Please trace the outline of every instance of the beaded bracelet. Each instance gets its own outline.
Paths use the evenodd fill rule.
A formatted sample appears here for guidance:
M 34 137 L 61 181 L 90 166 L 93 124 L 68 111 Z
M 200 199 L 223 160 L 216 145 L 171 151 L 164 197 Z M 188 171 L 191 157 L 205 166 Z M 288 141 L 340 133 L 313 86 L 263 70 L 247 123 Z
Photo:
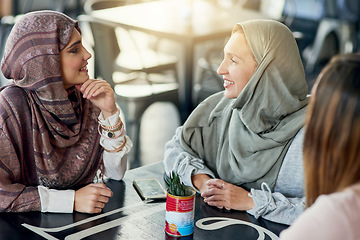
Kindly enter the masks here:
M 100 124 L 101 128 L 106 131 L 109 132 L 115 133 L 116 132 L 123 129 L 124 126 L 122 122 L 121 123 L 117 128 L 110 129 L 102 127 L 104 126 Z
M 110 131 L 114 131 L 119 128 L 120 129 L 122 127 L 123 123 L 121 120 L 120 116 L 118 122 L 114 125 L 109 127 L 104 125 L 100 124 L 103 129 L 106 130 Z
M 124 130 L 124 126 L 122 125 L 121 124 L 121 129 L 117 129 L 116 131 L 111 131 L 106 129 L 103 129 L 101 126 L 101 124 L 98 125 L 98 130 L 99 134 L 103 136 L 104 138 L 109 139 L 114 139 L 118 138 L 122 136 Z M 107 132 L 107 135 L 103 134 L 102 133 L 101 129 Z M 116 134 L 114 133 L 118 131 L 120 131 L 120 133 L 118 136 L 114 135 Z
M 127 142 L 126 137 L 124 137 L 124 141 L 120 147 L 113 150 L 109 150 L 105 148 L 103 149 L 106 151 L 110 153 L 114 153 L 119 152 L 124 148 Z

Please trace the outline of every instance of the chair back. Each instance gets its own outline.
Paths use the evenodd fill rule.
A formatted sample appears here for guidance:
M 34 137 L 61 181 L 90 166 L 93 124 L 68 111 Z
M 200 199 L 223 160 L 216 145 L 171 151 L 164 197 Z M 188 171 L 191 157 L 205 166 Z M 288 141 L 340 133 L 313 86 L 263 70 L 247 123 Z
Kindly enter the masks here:
M 114 64 L 115 60 L 120 51 L 117 41 L 115 30 L 115 26 L 110 23 L 96 19 L 88 15 L 80 15 L 78 18 L 81 24 L 85 23 L 89 25 L 91 30 L 94 42 L 93 46 L 95 66 L 95 78 L 102 78 L 109 82 L 109 83 L 113 88 L 115 85 L 113 80 Z
M 138 66 L 140 68 L 146 68 L 146 57 L 143 56 L 142 52 L 147 49 L 149 49 L 149 45 L 153 45 L 154 39 L 147 34 L 133 30 L 120 27 L 116 26 L 112 34 L 115 38 L 117 36 L 117 44 L 121 51 L 131 51 L 132 58 L 137 60 Z M 122 6 L 132 4 L 137 2 L 133 0 L 87 0 L 84 5 L 84 11 L 86 15 L 91 15 L 93 11 Z M 159 56 L 154 56 L 153 63 L 158 57 Z M 127 70 L 123 69 L 121 70 L 127 72 Z
M 336 1 L 337 5 L 337 12 L 338 18 L 352 22 L 357 22 L 359 25 L 360 15 L 360 1 L 358 0 L 338 0 Z

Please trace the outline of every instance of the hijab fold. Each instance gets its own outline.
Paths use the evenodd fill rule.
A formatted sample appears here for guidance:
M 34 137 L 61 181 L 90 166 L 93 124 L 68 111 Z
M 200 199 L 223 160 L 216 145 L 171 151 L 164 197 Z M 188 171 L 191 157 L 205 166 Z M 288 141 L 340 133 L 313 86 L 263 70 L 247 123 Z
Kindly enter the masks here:
M 239 24 L 243 30 L 251 50 L 258 65 L 250 80 L 236 99 L 228 99 L 223 96 L 223 92 L 215 94 L 207 99 L 196 108 L 183 126 L 181 144 L 184 148 L 195 156 L 204 160 L 208 167 L 219 177 L 224 180 L 248 188 L 260 188 L 261 182 L 266 182 L 273 189 L 281 165 L 291 141 L 299 130 L 303 127 L 306 108 L 308 101 L 307 95 L 308 91 L 303 68 L 296 42 L 290 30 L 283 24 L 273 20 L 251 20 Z

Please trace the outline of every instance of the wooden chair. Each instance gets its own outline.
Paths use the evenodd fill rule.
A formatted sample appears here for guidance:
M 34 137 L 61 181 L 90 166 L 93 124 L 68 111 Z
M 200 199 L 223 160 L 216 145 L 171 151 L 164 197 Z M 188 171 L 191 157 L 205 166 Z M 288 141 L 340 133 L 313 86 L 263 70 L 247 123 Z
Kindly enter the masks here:
M 174 66 L 172 75 L 160 74 L 152 74 L 149 67 L 147 70 L 143 69 L 146 74 L 136 74 L 137 70 L 128 74 L 124 74 L 124 72 L 119 72 L 119 68 L 114 64 L 118 54 L 122 54 L 118 45 L 115 32 L 116 25 L 104 21 L 98 20 L 88 15 L 80 15 L 78 19 L 82 28 L 85 23 L 91 28 L 94 42 L 93 48 L 94 52 L 96 77 L 101 77 L 110 83 L 114 90 L 116 99 L 125 116 L 125 121 L 127 128 L 127 132 L 134 144 L 133 150 L 128 158 L 131 168 L 139 166 L 139 132 L 141 118 L 144 111 L 153 103 L 161 101 L 170 102 L 174 103 L 179 109 L 178 92 L 179 85 L 175 66 Z

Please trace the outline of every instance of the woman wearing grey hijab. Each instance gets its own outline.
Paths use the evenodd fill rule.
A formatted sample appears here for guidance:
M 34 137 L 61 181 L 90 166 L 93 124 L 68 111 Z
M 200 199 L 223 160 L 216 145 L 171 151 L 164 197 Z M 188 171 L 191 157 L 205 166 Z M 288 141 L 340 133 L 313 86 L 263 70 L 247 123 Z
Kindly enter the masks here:
M 266 219 L 285 224 L 291 224 L 304 209 L 302 148 L 304 119 L 308 100 L 308 89 L 302 64 L 296 42 L 291 32 L 285 25 L 273 20 L 252 20 L 235 25 L 230 39 L 224 49 L 224 58 L 217 72 L 223 76 L 225 91 L 212 95 L 201 103 L 193 112 L 182 127 L 177 128 L 174 138 L 166 144 L 164 163 L 167 175 L 173 171 L 178 173 L 184 183 L 195 188 L 209 205 L 224 209 L 245 210 L 257 218 L 261 216 Z

